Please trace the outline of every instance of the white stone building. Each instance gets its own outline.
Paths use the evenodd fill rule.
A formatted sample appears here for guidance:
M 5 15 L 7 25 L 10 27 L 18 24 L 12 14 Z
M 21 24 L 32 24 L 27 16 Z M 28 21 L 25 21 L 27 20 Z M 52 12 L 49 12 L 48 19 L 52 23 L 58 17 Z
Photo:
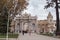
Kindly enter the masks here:
M 39 20 L 38 23 L 38 27 L 40 28 L 40 32 L 47 33 L 54 33 L 56 30 L 56 20 L 53 20 L 53 17 L 49 11 L 48 17 L 47 15 L 47 19 L 43 20 Z
M 36 31 L 37 25 L 37 16 L 31 16 L 30 14 L 24 13 L 26 14 L 19 15 L 15 18 L 16 19 L 12 21 L 15 21 L 11 23 L 11 32 L 19 33 L 20 32 L 23 30 L 27 29 L 28 31 L 31 30 L 31 32 Z M 12 31 L 12 29 L 13 29 L 13 30 Z
M 53 20 L 53 17 L 49 11 L 48 17 L 47 15 L 47 19 L 43 20 L 37 20 L 37 16 L 31 16 L 31 15 L 26 13 L 16 16 L 15 21 L 14 19 L 11 23 L 11 30 L 9 31 L 16 33 L 22 32 L 22 30 L 28 30 L 28 33 L 30 29 L 32 33 L 33 32 L 41 33 L 39 32 L 48 33 L 46 32 L 50 33 L 54 33 L 54 32 L 56 29 L 56 20 Z

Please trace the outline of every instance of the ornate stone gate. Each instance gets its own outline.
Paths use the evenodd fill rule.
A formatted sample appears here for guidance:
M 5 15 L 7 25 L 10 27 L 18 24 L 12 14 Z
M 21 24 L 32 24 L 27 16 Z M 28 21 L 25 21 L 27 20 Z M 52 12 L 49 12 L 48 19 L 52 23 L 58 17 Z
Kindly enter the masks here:
M 36 31 L 37 25 L 37 16 L 31 16 L 30 14 L 24 13 L 26 14 L 18 15 L 15 20 L 14 32 L 17 33 L 21 32 L 23 29 L 31 30 L 31 32 Z

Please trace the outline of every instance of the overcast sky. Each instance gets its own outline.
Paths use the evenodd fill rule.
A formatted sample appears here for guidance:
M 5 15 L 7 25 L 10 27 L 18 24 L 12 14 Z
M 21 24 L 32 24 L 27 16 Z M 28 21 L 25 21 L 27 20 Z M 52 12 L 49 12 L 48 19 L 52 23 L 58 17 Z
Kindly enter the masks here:
M 26 10 L 24 10 L 34 16 L 34 15 L 38 15 L 37 16 L 39 20 L 43 20 L 47 18 L 48 13 L 49 13 L 50 11 L 53 16 L 54 21 L 56 19 L 55 8 L 52 8 L 44 9 L 44 7 L 46 4 L 46 0 L 30 0 L 29 3 L 28 9 Z

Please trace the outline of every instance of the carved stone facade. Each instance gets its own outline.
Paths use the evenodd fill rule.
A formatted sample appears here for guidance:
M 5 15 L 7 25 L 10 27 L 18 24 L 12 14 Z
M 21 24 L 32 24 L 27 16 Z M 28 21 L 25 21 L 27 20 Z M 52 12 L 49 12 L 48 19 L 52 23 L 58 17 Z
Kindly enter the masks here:
M 37 16 L 32 16 L 29 14 L 26 13 L 21 15 L 16 16 L 15 20 L 12 21 L 11 26 L 11 30 L 9 31 L 17 33 L 22 32 L 22 30 L 27 30 L 32 32 L 41 33 L 39 32 L 48 33 L 54 33 L 54 32 L 56 29 L 56 20 L 53 20 L 53 15 L 52 17 L 51 13 L 49 13 L 46 20 L 37 20 Z
M 26 14 L 18 15 L 14 21 L 14 24 L 10 26 L 12 26 L 12 27 L 11 31 L 12 29 L 11 33 L 12 32 L 18 33 L 23 31 L 21 30 L 26 30 L 27 28 L 28 31 L 31 30 L 31 32 L 36 31 L 37 25 L 37 16 L 31 16 L 30 14 L 24 13 Z M 13 29 L 15 30 L 12 30 Z
M 38 26 L 40 30 L 39 32 L 48 33 L 54 33 L 56 30 L 56 20 L 53 20 L 53 15 L 52 17 L 51 13 L 49 13 L 46 20 L 39 20 L 38 22 Z

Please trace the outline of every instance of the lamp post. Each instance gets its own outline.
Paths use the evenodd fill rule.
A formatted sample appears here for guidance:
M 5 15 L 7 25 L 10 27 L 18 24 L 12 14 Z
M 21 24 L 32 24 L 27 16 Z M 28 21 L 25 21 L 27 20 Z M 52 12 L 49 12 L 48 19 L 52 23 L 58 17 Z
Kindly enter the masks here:
M 7 21 L 8 19 L 7 24 L 7 31 L 6 40 L 8 40 L 8 33 L 9 21 L 9 10 L 8 13 L 8 17 Z M 7 0 L 7 3 L 6 6 L 8 10 L 7 4 L 8 5 L 9 0 Z
M 8 17 L 7 28 L 7 39 L 5 40 L 8 40 L 8 33 L 9 21 L 9 14 L 8 12 Z

